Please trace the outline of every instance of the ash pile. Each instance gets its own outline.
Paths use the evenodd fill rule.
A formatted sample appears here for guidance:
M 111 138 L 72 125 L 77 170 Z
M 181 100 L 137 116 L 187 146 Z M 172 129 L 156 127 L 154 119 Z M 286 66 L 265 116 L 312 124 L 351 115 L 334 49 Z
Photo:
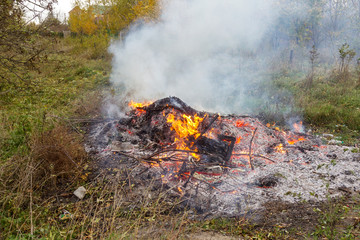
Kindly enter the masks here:
M 256 118 L 248 116 L 228 115 L 224 116 L 195 110 L 176 97 L 168 97 L 152 103 L 129 103 L 132 108 L 124 118 L 96 122 L 91 127 L 87 148 L 96 158 L 100 167 L 123 169 L 139 189 L 145 189 L 151 182 L 154 192 L 160 189 L 168 194 L 181 200 L 182 206 L 193 209 L 194 215 L 205 218 L 214 217 L 227 217 L 240 216 L 261 211 L 266 203 L 280 201 L 294 204 L 303 201 L 319 202 L 329 198 L 359 192 L 360 188 L 360 153 L 354 153 L 352 148 L 333 145 L 322 145 L 322 141 L 314 136 L 292 131 L 284 131 L 269 124 L 264 124 Z

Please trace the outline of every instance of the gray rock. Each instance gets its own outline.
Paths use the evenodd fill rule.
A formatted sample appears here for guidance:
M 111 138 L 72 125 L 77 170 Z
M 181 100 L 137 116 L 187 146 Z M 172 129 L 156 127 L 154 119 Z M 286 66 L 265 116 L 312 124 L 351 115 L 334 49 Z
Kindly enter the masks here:
M 84 198 L 86 193 L 86 189 L 82 186 L 80 187 L 74 191 L 74 195 L 80 199 L 80 200 Z
M 330 134 L 323 134 L 322 136 L 325 138 L 329 140 L 334 138 L 334 135 Z

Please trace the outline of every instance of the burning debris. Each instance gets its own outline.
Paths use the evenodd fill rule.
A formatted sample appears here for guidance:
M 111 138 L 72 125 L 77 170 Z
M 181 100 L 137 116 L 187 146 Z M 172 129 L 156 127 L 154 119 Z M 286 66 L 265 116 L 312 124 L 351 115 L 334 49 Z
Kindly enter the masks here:
M 89 148 L 93 150 L 100 160 L 110 161 L 112 166 L 132 169 L 130 175 L 134 178 L 140 178 L 144 181 L 154 179 L 171 194 L 181 197 L 185 205 L 196 210 L 196 214 L 206 217 L 225 216 L 238 216 L 261 209 L 266 202 L 280 200 L 291 202 L 306 200 L 322 201 L 328 195 L 339 196 L 344 188 L 350 191 L 358 191 L 360 187 L 357 180 L 360 172 L 359 155 L 346 150 L 342 147 L 322 145 L 320 140 L 313 136 L 298 132 L 283 131 L 273 125 L 265 125 L 254 117 L 233 115 L 221 116 L 217 114 L 197 111 L 174 96 L 143 104 L 133 102 L 129 104 L 132 109 L 125 118 L 98 123 L 93 126 Z M 298 122 L 294 129 L 303 130 L 302 125 Z

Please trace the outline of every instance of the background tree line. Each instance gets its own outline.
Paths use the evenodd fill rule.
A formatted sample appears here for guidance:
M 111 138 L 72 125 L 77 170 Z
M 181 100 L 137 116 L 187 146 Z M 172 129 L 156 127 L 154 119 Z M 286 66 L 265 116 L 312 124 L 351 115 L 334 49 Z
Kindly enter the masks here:
M 117 34 L 122 30 L 129 26 L 133 22 L 140 19 L 146 21 L 146 22 L 153 21 L 157 18 L 160 12 L 159 0 L 144 0 L 140 1 L 134 0 L 97 0 L 95 1 L 88 1 L 86 2 L 76 1 L 75 6 L 69 15 L 69 22 L 70 30 L 75 33 L 80 34 L 90 35 L 98 33 L 107 33 L 113 35 Z
M 262 48 L 258 50 L 260 56 L 265 52 L 271 53 L 271 57 L 286 64 L 291 68 L 310 69 L 308 86 L 311 85 L 317 64 L 335 64 L 340 72 L 347 72 L 354 61 L 360 62 L 358 55 L 360 51 L 360 0 L 277 0 L 274 12 L 279 10 L 276 23 L 270 28 L 266 37 L 263 41 Z M 46 24 L 34 24 L 32 20 L 36 18 L 45 11 L 52 13 L 53 5 L 57 0 L 38 0 L 34 1 L 22 0 L 2 0 L 0 14 L 0 48 L 1 52 L 0 65 L 0 93 L 6 93 L 14 89 L 26 89 L 31 88 L 31 80 L 26 78 L 26 69 L 36 68 L 36 63 L 46 59 L 45 49 L 47 45 L 41 42 L 37 37 L 39 30 L 43 29 Z M 80 36 L 79 48 L 91 49 L 93 58 L 104 57 L 107 48 L 111 37 L 117 36 L 135 22 L 140 20 L 144 22 L 156 21 L 160 15 L 162 1 L 158 0 L 93 0 L 81 1 L 77 0 L 69 16 L 68 24 L 71 31 Z
M 271 49 L 279 53 L 283 51 L 289 51 L 285 55 L 291 64 L 295 58 L 294 52 L 295 50 L 300 57 L 304 55 L 308 56 L 313 47 L 320 53 L 319 57 L 321 61 L 326 62 L 337 60 L 339 61 L 339 52 L 341 47 L 346 44 L 357 53 L 360 53 L 360 0 L 290 0 L 280 0 L 276 2 L 280 5 L 280 11 L 278 20 L 271 30 L 270 35 L 270 45 Z

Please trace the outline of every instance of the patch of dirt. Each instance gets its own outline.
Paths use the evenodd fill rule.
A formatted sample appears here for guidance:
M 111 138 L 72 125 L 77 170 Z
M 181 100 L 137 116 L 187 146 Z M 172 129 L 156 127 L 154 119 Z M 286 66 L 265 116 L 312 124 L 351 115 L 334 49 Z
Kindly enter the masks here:
M 314 211 L 314 208 L 321 208 L 322 204 L 317 202 L 313 202 L 294 204 L 284 202 L 280 201 L 276 201 L 272 202 L 265 203 L 265 211 L 257 214 L 259 214 L 256 219 L 251 220 L 249 221 L 259 226 L 267 228 L 277 227 L 282 228 L 300 228 L 304 231 L 309 232 L 313 231 L 319 217 L 319 213 Z

